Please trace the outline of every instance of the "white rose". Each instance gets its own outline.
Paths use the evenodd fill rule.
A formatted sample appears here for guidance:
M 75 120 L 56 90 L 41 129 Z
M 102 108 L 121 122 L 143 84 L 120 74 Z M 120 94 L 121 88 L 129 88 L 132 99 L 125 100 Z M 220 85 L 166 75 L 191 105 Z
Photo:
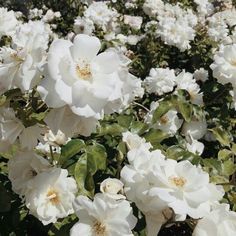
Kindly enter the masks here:
M 143 18 L 138 16 L 124 15 L 124 23 L 129 25 L 130 27 L 135 29 L 138 30 L 140 29 L 142 24 Z
M 123 185 L 124 185 L 120 180 L 113 178 L 106 178 L 100 185 L 100 191 L 103 193 L 108 194 L 106 195 L 114 199 L 125 199 L 125 196 L 121 194 L 123 194 Z
M 58 218 L 63 218 L 74 212 L 72 205 L 73 201 L 74 201 L 77 190 L 76 182 L 72 177 L 68 177 L 68 171 L 64 169 L 56 168 L 52 168 L 48 171 L 45 171 L 39 174 L 29 183 L 29 188 L 32 190 L 25 195 L 26 206 L 30 209 L 30 213 L 36 217 L 45 225 L 56 222 Z
M 9 11 L 5 8 L 0 8 L 0 38 L 4 35 L 12 35 L 18 23 L 18 22 L 13 11 Z
M 60 130 L 55 134 L 50 130 L 47 130 L 49 131 L 45 133 L 44 137 L 44 141 L 49 143 L 50 145 L 54 146 L 58 146 L 65 145 L 69 140 L 64 133 Z
M 123 142 L 125 142 L 129 150 L 140 148 L 140 146 L 143 146 L 148 149 L 152 148 L 152 145 L 143 138 L 142 138 L 136 134 L 132 133 L 128 131 L 127 131 L 123 133 L 122 132 L 123 139 L 122 137 Z
M 152 121 L 153 115 L 156 109 L 158 108 L 159 104 L 158 102 L 152 102 L 151 105 L 151 110 L 146 114 L 145 118 L 145 122 L 151 126 L 152 128 L 161 130 L 166 133 L 171 134 L 169 135 L 173 136 L 181 126 L 183 122 L 183 120 L 178 118 L 177 114 L 178 112 L 174 109 L 169 110 L 169 111 L 162 116 L 160 118 L 155 124 L 152 124 Z
M 99 193 L 95 195 L 93 202 L 88 197 L 80 196 L 75 200 L 74 205 L 75 212 L 79 218 L 79 222 L 74 225 L 71 229 L 70 234 L 71 236 L 82 235 L 90 236 L 97 235 L 104 235 L 108 236 L 119 235 L 125 235 L 129 236 L 133 235 L 132 230 L 135 226 L 138 220 L 133 216 L 131 208 L 129 202 L 125 200 L 117 201 L 109 197 L 104 194 Z M 101 209 L 103 210 L 96 210 Z
M 38 86 L 38 90 L 42 98 L 49 107 L 57 108 L 61 108 L 66 105 L 80 118 L 85 120 L 93 118 L 97 120 L 103 118 L 104 114 L 109 114 L 113 112 L 118 111 L 126 105 L 135 97 L 134 90 L 141 85 L 140 81 L 133 76 L 129 74 L 127 68 L 123 67 L 117 53 L 111 51 L 102 53 L 98 55 L 97 54 L 100 49 L 101 45 L 98 38 L 86 35 L 77 35 L 74 40 L 74 44 L 69 41 L 63 40 L 56 40 L 50 45 L 46 77 L 42 82 L 40 86 Z
M 175 84 L 175 80 L 176 76 L 175 75 L 174 70 L 170 70 L 169 68 L 152 68 L 148 77 L 145 78 L 144 83 L 148 93 L 154 93 L 159 95 L 163 95 L 165 93 L 171 92 L 174 88 Z
M 121 171 L 121 179 L 125 186 L 124 190 L 128 200 L 135 202 L 137 206 L 145 215 L 149 222 L 149 231 L 155 232 L 157 234 L 164 222 L 165 222 L 161 213 L 168 208 L 172 208 L 178 220 L 184 220 L 188 215 L 196 219 L 202 217 L 210 211 L 210 208 L 213 203 L 220 200 L 224 196 L 224 191 L 222 187 L 209 183 L 209 175 L 200 168 L 193 165 L 188 161 L 184 161 L 178 162 L 174 160 L 166 159 L 161 153 L 159 149 L 151 152 L 142 147 L 134 152 L 128 152 L 128 158 L 129 164 L 125 165 Z M 154 215 L 156 217 L 157 221 L 152 220 Z M 155 235 L 154 233 L 150 235 Z
M 12 48 L 6 47 L 1 48 L 0 53 L 0 95 L 8 90 L 16 87 L 21 89 L 22 93 L 26 91 L 33 88 L 40 80 L 41 71 L 42 67 L 45 62 L 46 58 L 46 51 L 48 43 L 49 38 L 49 34 L 48 30 L 46 26 L 43 22 L 39 21 L 28 21 L 30 22 L 21 25 L 17 28 L 15 33 L 12 37 Z
M 236 230 L 236 214 L 234 211 L 230 211 L 229 209 L 229 205 L 223 204 L 216 207 L 211 212 L 201 219 L 198 222 L 193 232 L 193 236 L 231 236 L 235 234 Z

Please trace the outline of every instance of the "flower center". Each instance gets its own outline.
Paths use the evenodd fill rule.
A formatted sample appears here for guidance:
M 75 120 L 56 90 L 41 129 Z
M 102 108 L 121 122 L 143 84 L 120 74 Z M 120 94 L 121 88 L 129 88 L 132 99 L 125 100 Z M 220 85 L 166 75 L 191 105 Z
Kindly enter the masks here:
M 231 65 L 236 67 L 236 59 L 233 59 L 230 63 Z
M 52 189 L 48 191 L 47 196 L 47 197 L 52 204 L 55 205 L 59 204 L 60 203 L 60 199 L 58 195 L 58 192 Z
M 99 236 L 104 236 L 106 231 L 106 227 L 100 222 L 99 221 L 95 221 L 94 226 L 93 224 L 93 229 L 96 235 Z
M 160 121 L 161 124 L 167 124 L 169 120 L 167 116 L 166 115 L 162 115 L 164 116 L 161 116 Z
M 185 183 L 186 185 L 187 180 L 185 178 L 181 177 L 175 177 L 177 176 L 173 177 L 169 177 L 169 181 L 174 185 L 177 187 L 181 188 L 184 187 Z
M 92 75 L 91 71 L 90 64 L 89 64 L 84 61 L 81 62 L 76 65 L 76 70 L 77 76 L 81 79 L 85 80 L 89 80 L 90 79 Z

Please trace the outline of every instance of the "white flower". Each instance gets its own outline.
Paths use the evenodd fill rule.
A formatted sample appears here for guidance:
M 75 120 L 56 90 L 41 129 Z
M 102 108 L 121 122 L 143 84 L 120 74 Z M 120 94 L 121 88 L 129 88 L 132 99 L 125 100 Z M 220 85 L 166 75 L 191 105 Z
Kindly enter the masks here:
M 29 183 L 40 173 L 50 168 L 50 165 L 48 161 L 42 157 L 38 155 L 32 151 L 20 151 L 15 154 L 14 157 L 9 160 L 8 165 L 9 170 L 9 174 L 8 176 L 11 181 L 12 185 L 12 190 L 21 196 L 26 194 L 29 190 Z
M 3 151 L 7 150 L 16 140 L 18 136 L 19 136 L 24 129 L 24 127 L 20 120 L 15 117 L 15 114 L 13 109 L 11 108 L 1 107 L 0 110 L 0 150 Z
M 164 9 L 164 4 L 162 0 L 145 0 L 143 7 L 143 11 L 149 16 L 152 17 L 156 16 L 158 13 Z
M 214 7 L 212 3 L 211 3 L 207 0 L 194 0 L 194 1 L 197 5 L 197 10 L 200 15 L 200 16 L 204 16 L 212 14 L 212 13 L 214 9 Z
M 55 12 L 50 9 L 49 10 L 48 9 L 46 13 L 43 17 L 43 21 L 45 22 L 49 22 L 55 19 L 56 18 L 62 17 L 61 16 L 60 12 Z
M 163 40 L 165 44 L 172 45 L 178 47 L 181 51 L 185 51 L 185 50 L 190 48 L 190 41 L 194 39 L 195 35 L 195 31 L 194 27 L 196 26 L 197 22 L 197 18 L 190 9 L 186 10 L 182 9 L 179 4 L 173 5 L 166 3 L 164 6 L 164 8 L 159 10 L 157 17 L 158 21 L 158 26 L 156 32 L 157 36 L 160 36 L 162 40 Z
M 99 26 L 103 28 L 104 31 L 106 31 L 109 27 L 113 20 L 114 21 L 115 21 L 118 15 L 117 11 L 114 9 L 109 9 L 107 3 L 105 2 L 92 2 L 89 6 L 85 11 L 84 14 L 85 18 L 87 18 L 93 21 L 94 24 Z
M 38 88 L 42 98 L 49 107 L 58 108 L 68 105 L 72 111 L 82 119 L 102 119 L 104 114 L 109 114 L 118 111 L 128 105 L 134 98 L 136 94 L 135 92 L 137 88 L 141 87 L 141 82 L 135 77 L 128 73 L 128 69 L 123 66 L 118 54 L 113 51 L 104 52 L 98 55 L 97 54 L 101 46 L 99 39 L 95 37 L 84 35 L 77 35 L 74 40 L 74 44 L 69 41 L 63 40 L 55 40 L 51 45 L 49 53 L 46 77 Z M 53 128 L 49 125 L 51 129 Z
M 198 81 L 206 82 L 204 81 L 208 80 L 208 71 L 203 68 L 199 68 L 201 69 L 195 70 L 193 75 L 195 80 Z
M 140 148 L 142 146 L 149 150 L 151 147 L 152 149 L 152 145 L 143 138 L 142 138 L 136 134 L 132 133 L 128 131 L 127 131 L 123 133 L 122 132 L 123 139 L 122 137 L 123 142 L 125 142 L 129 150 L 136 149 Z
M 188 161 L 177 162 L 174 160 L 166 160 L 159 150 L 156 150 L 151 152 L 143 148 L 141 148 L 135 152 L 128 152 L 128 159 L 130 164 L 125 166 L 121 171 L 121 179 L 125 186 L 124 190 L 128 199 L 134 202 L 137 206 L 147 217 L 151 217 L 150 227 L 153 227 L 152 220 L 152 215 L 159 215 L 160 217 L 159 223 L 156 222 L 156 234 L 150 234 L 155 236 L 158 232 L 161 226 L 165 221 L 161 215 L 163 211 L 170 207 L 177 215 L 177 220 L 184 220 L 187 214 L 188 215 L 194 218 L 200 218 L 209 211 L 212 203 L 221 199 L 224 193 L 223 188 L 209 183 L 209 175 L 200 168 L 193 165 Z
M 181 218 L 185 218 L 187 214 L 193 218 L 199 218 L 205 215 L 209 211 L 211 203 L 219 200 L 223 197 L 224 193 L 223 188 L 219 186 L 209 183 L 209 175 L 200 168 L 193 165 L 188 161 L 182 161 L 178 163 L 173 160 L 169 160 L 162 170 L 162 171 L 156 174 L 157 178 L 157 185 L 165 191 L 160 191 L 159 195 L 157 189 L 157 195 L 163 200 L 169 201 L 168 206 L 172 208 L 176 214 L 181 216 Z M 169 198 L 167 197 L 169 194 Z
M 197 121 L 185 122 L 182 128 L 182 132 L 185 137 L 186 135 L 186 137 L 190 135 L 191 137 L 192 138 L 196 140 L 200 139 L 206 134 L 207 130 L 207 124 L 205 120 L 201 120 L 203 121 Z
M 176 19 L 172 17 L 162 17 L 164 18 L 160 18 L 158 25 L 157 34 L 166 43 L 164 44 L 172 45 L 177 47 L 182 51 L 186 51 L 184 50 L 190 49 L 190 41 L 194 39 L 195 35 L 195 30 L 187 23 L 186 19 Z
M 232 84 L 235 89 L 236 85 L 236 44 L 231 44 L 233 45 L 221 45 L 220 49 L 214 56 L 214 60 L 213 64 L 211 64 L 210 68 L 211 68 L 213 72 L 213 76 L 218 80 L 218 82 L 223 84 L 230 83 Z
M 199 141 L 192 138 L 190 134 L 188 138 L 189 140 L 190 138 L 189 142 L 186 143 L 186 147 L 188 151 L 193 153 L 196 154 L 201 155 L 203 152 L 204 148 L 204 144 L 200 142 Z
M 192 74 L 188 72 L 182 71 L 176 78 L 177 90 L 179 89 L 183 89 L 187 91 L 190 95 L 190 99 L 193 104 L 202 105 L 203 103 L 203 93 L 200 93 L 200 88 L 198 84 L 196 82 L 194 78 L 193 80 L 193 74 Z
M 113 178 L 108 178 L 104 180 L 103 181 L 100 185 L 100 191 L 105 194 L 109 197 L 110 197 L 117 200 L 119 199 L 123 199 L 127 198 L 123 195 L 123 185 L 124 185 L 120 180 Z
M 147 113 L 145 117 L 145 121 L 146 123 L 151 125 L 152 128 L 161 130 L 173 136 L 181 126 L 183 122 L 183 120 L 178 118 L 177 114 L 178 112 L 174 109 L 169 110 L 169 111 L 162 116 L 160 118 L 155 124 L 152 124 L 153 113 L 154 113 L 157 108 L 158 108 L 159 104 L 158 102 L 152 102 L 151 104 L 151 108 L 150 112 Z
M 231 236 L 235 234 L 236 230 L 236 214 L 234 211 L 230 211 L 229 209 L 229 205 L 223 204 L 221 205 L 220 205 L 214 209 L 208 214 L 206 216 L 199 220 L 193 232 L 193 236 Z
M 46 51 L 49 38 L 48 30 L 43 22 L 39 21 L 29 21 L 28 23 L 20 25 L 16 30 L 16 33 L 12 36 L 13 38 L 12 48 L 8 47 L 3 47 L 0 51 L 0 93 L 3 93 L 10 89 L 17 87 L 21 89 L 23 93 L 37 85 L 40 80 L 40 71 L 46 59 Z
M 4 35 L 12 35 L 18 23 L 18 22 L 13 11 L 9 11 L 5 8 L 0 8 L 0 38 Z
M 138 16 L 124 15 L 124 23 L 129 25 L 132 28 L 136 30 L 139 30 L 140 29 L 142 24 L 143 18 Z
M 87 18 L 82 17 L 78 17 L 75 19 L 74 26 L 74 32 L 77 34 L 82 34 L 80 33 L 84 34 L 91 35 L 92 33 L 95 29 L 93 21 Z
M 51 150 L 54 153 L 60 154 L 61 152 L 61 147 L 59 146 L 52 146 L 54 147 L 50 146 L 50 144 L 49 143 L 45 143 L 39 142 L 35 148 L 37 150 L 41 153 L 45 155 L 51 155 Z
M 115 236 L 113 235 L 131 236 L 133 235 L 131 230 L 135 227 L 137 221 L 132 212 L 129 202 L 125 200 L 117 201 L 113 199 L 108 197 L 104 194 L 99 194 L 99 193 L 95 195 L 93 202 L 88 198 L 84 196 L 80 196 L 76 199 L 74 204 L 75 212 L 79 218 L 79 222 L 74 225 L 71 229 L 70 234 L 71 236 L 80 235 L 84 235 L 89 236 L 98 235 Z
M 165 162 L 164 157 L 159 149 L 151 152 L 146 149 L 145 147 L 141 146 L 140 148 L 135 150 L 135 152 L 132 150 L 128 152 L 128 158 L 130 165 L 126 165 L 121 171 L 121 179 L 125 186 L 124 190 L 126 195 L 129 200 L 135 203 L 145 216 L 147 225 L 147 230 L 148 236 L 155 236 L 160 231 L 161 225 L 167 221 L 162 212 L 168 209 L 167 203 L 156 196 L 154 194 L 151 189 L 154 184 L 154 176 L 151 174 L 158 172 L 161 167 Z
M 64 169 L 57 168 L 53 168 L 48 171 L 45 171 L 39 174 L 29 183 L 29 188 L 32 190 L 26 194 L 26 206 L 30 209 L 30 213 L 36 217 L 45 225 L 56 222 L 58 218 L 63 218 L 74 212 L 72 205 L 73 200 L 74 201 L 77 190 L 76 182 L 72 177 L 68 177 L 68 171 Z
M 175 85 L 175 75 L 174 70 L 170 70 L 169 68 L 152 68 L 148 77 L 145 78 L 144 83 L 148 93 L 154 93 L 158 95 L 162 95 L 165 93 L 171 92 L 173 89 Z
M 30 9 L 29 12 L 28 18 L 31 19 L 33 19 L 39 17 L 41 19 L 43 15 L 43 10 L 42 9 L 34 8 L 32 9 Z
M 59 146 L 64 145 L 71 139 L 68 139 L 64 133 L 60 130 L 55 134 L 50 130 L 47 130 L 49 131 L 45 133 L 44 137 L 44 141 L 48 143 L 53 146 Z

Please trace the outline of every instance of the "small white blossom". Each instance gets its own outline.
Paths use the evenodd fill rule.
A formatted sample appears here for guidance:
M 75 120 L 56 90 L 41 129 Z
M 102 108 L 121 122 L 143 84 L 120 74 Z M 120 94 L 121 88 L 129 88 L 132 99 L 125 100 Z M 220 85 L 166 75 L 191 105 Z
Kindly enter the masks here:
M 18 23 L 18 22 L 13 11 L 8 11 L 7 8 L 0 8 L 0 38 L 5 35 L 12 35 Z
M 47 130 L 49 131 L 45 133 L 44 137 L 44 141 L 48 143 L 53 146 L 59 146 L 64 145 L 71 139 L 68 139 L 64 133 L 60 130 L 55 134 L 50 130 Z
M 142 146 L 148 149 L 152 148 L 152 145 L 143 138 L 142 138 L 136 134 L 132 133 L 128 131 L 127 131 L 123 133 L 122 132 L 123 139 L 122 137 L 123 142 L 125 142 L 129 150 L 136 149 L 140 148 Z
M 104 180 L 103 181 L 100 185 L 100 191 L 105 194 L 109 197 L 110 197 L 117 200 L 119 199 L 123 199 L 127 198 L 123 195 L 123 188 L 124 184 L 119 180 L 114 178 L 108 178 Z
M 196 81 L 193 77 L 193 74 L 183 71 L 176 77 L 177 90 L 179 89 L 183 89 L 187 91 L 190 95 L 190 99 L 193 104 L 202 105 L 203 103 L 203 94 L 204 93 L 200 92 L 200 88 Z
M 149 16 L 152 17 L 156 16 L 158 13 L 164 9 L 164 4 L 162 0 L 145 0 L 143 7 L 143 11 Z
M 208 71 L 202 68 L 201 68 L 197 70 L 195 70 L 193 75 L 195 80 L 197 81 L 201 81 L 204 82 L 208 80 Z
M 158 102 L 152 102 L 151 104 L 151 108 L 150 112 L 147 113 L 145 117 L 145 121 L 146 123 L 151 125 L 152 128 L 161 130 L 173 136 L 181 126 L 183 122 L 183 120 L 178 118 L 177 113 L 178 112 L 174 109 L 169 110 L 169 111 L 162 116 L 160 118 L 155 124 L 152 124 L 153 113 L 154 113 L 157 108 L 158 108 L 159 104 Z
M 116 19 L 118 16 L 118 14 L 116 10 L 114 9 L 110 9 L 107 4 L 106 2 L 99 2 L 93 1 L 85 11 L 84 14 L 85 18 L 87 18 L 93 21 L 94 24 L 100 26 L 105 31 L 112 27 L 113 20 L 114 21 L 116 21 Z
M 124 23 L 128 25 L 132 28 L 136 30 L 139 30 L 141 28 L 142 22 L 143 21 L 142 17 L 137 16 L 125 15 L 124 16 Z
M 74 32 L 77 34 L 84 34 L 91 35 L 92 33 L 95 29 L 95 27 L 93 21 L 88 18 L 82 17 L 78 17 L 75 19 L 74 26 Z
M 165 93 L 171 92 L 173 89 L 175 85 L 175 79 L 176 77 L 174 72 L 175 71 L 168 68 L 152 68 L 148 77 L 145 78 L 144 83 L 148 93 L 154 93 L 158 95 L 162 95 Z

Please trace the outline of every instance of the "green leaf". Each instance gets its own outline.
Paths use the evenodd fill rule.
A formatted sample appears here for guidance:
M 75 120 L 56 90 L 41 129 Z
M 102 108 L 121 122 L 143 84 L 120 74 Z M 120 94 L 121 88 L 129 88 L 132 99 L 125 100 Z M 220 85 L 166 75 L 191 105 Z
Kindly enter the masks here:
M 223 165 L 223 174 L 226 174 L 224 175 L 229 176 L 235 173 L 236 169 L 236 165 L 234 164 L 232 160 L 228 160 L 224 162 Z
M 219 160 L 211 158 L 207 158 L 202 160 L 205 167 L 206 167 L 217 170 L 219 172 L 221 172 L 222 168 L 221 166 L 221 162 Z
M 165 100 L 160 102 L 158 107 L 157 108 L 154 112 L 153 114 L 152 123 L 154 124 L 159 120 L 161 116 L 168 112 L 170 109 L 174 107 L 174 105 L 172 101 L 170 100 Z
M 229 150 L 227 149 L 223 149 L 219 151 L 218 154 L 218 159 L 221 160 L 226 160 L 230 158 L 232 154 L 233 153 Z
M 89 146 L 86 148 L 86 152 L 88 156 L 88 161 L 89 169 L 92 174 L 95 174 L 97 170 L 105 170 L 106 168 L 106 161 L 107 157 L 106 150 L 103 145 L 97 144 L 99 143 L 94 143 L 93 145 Z
M 133 118 L 131 117 L 133 116 L 124 115 L 120 115 L 117 117 L 117 121 L 119 125 L 128 129 L 131 123 Z
M 121 133 L 126 131 L 127 129 L 123 127 L 118 124 L 114 123 L 116 124 L 104 124 L 99 128 L 98 133 L 99 131 L 99 136 L 110 135 L 117 136 L 121 134 Z
M 182 115 L 185 120 L 185 121 L 190 122 L 192 118 L 192 110 L 193 112 L 192 105 L 190 103 L 186 102 L 178 102 L 178 105 L 179 111 Z
M 66 145 L 61 148 L 61 155 L 59 159 L 59 164 L 64 164 L 64 162 L 75 155 L 81 151 L 85 148 L 85 144 L 83 140 L 77 139 L 73 139 L 66 144 Z
M 4 104 L 6 101 L 7 97 L 5 95 L 1 95 L 3 96 L 0 96 L 0 106 L 4 105 Z
M 75 179 L 77 183 L 78 189 L 79 194 L 85 195 L 89 195 L 90 197 L 90 193 L 85 188 L 85 181 L 88 173 L 87 160 L 87 154 L 85 153 L 81 155 L 75 166 L 74 175 Z
M 136 133 L 140 135 L 141 135 L 147 130 L 149 126 L 145 123 L 140 121 L 132 121 L 132 122 L 130 126 L 130 131 L 134 133 Z
M 184 154 L 184 152 L 185 150 L 177 145 L 174 145 L 170 147 L 166 150 L 166 156 L 171 159 L 178 160 L 182 159 Z
M 93 175 L 99 170 L 105 170 L 106 168 L 106 162 L 107 156 L 105 148 L 101 145 L 97 143 L 94 143 L 93 145 L 86 147 L 86 152 L 80 156 L 75 166 L 75 170 L 74 173 L 77 184 L 79 189 L 79 193 L 84 195 L 93 196 L 95 187 L 94 184 Z
M 166 133 L 160 130 L 154 129 L 150 129 L 150 131 L 144 135 L 144 139 L 145 138 L 147 142 L 149 142 L 153 145 L 154 145 L 161 142 L 163 140 L 169 137 L 169 134 Z
M 231 138 L 228 132 L 223 129 L 222 127 L 216 127 L 212 129 L 209 130 L 212 131 L 215 137 L 220 143 L 222 146 L 226 146 L 230 147 Z

